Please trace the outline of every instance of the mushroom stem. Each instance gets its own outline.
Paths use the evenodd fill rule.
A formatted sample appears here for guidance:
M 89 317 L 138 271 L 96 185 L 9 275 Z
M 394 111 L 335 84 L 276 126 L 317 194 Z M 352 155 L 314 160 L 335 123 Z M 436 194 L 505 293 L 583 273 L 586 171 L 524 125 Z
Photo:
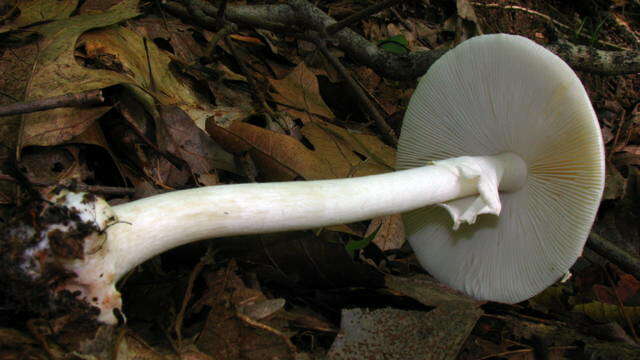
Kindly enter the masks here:
M 119 222 L 108 227 L 109 254 L 105 254 L 115 263 L 116 280 L 139 264 L 169 249 L 198 240 L 217 237 L 307 229 L 359 221 L 402 212 L 480 194 L 483 202 L 490 203 L 493 210 L 482 212 L 499 214 L 498 186 L 503 190 L 517 190 L 526 180 L 526 166 L 519 156 L 510 153 L 493 156 L 461 157 L 439 161 L 423 167 L 377 175 L 345 179 L 244 184 L 205 187 L 167 193 L 112 207 Z

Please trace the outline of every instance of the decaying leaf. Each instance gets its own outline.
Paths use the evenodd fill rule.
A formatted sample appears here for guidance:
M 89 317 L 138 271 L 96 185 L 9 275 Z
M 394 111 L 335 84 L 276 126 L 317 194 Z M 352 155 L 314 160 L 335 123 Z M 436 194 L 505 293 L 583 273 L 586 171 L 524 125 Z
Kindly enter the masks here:
M 398 249 L 404 244 L 405 240 L 404 224 L 402 220 L 402 216 L 399 214 L 376 218 L 372 220 L 365 234 L 365 237 L 369 235 L 379 227 L 379 230 L 373 241 L 382 251 Z
M 349 354 L 358 354 L 357 358 L 388 359 L 454 359 L 479 318 L 483 312 L 478 306 L 482 303 L 450 289 L 427 276 L 419 276 L 404 278 L 387 275 L 385 279 L 387 287 L 412 298 L 428 306 L 435 306 L 433 310 L 425 312 L 384 309 L 370 312 L 359 309 L 343 311 L 342 327 L 341 332 L 329 353 L 341 359 L 349 358 Z
M 16 4 L 15 12 L 19 14 L 18 16 L 0 27 L 0 34 L 38 23 L 55 20 L 64 19 L 68 18 L 76 8 L 79 1 L 77 0 L 64 1 L 50 0 L 19 0 Z
M 261 171 L 271 180 L 292 180 L 298 178 L 313 180 L 318 179 L 351 177 L 375 174 L 392 170 L 395 155 L 393 149 L 381 142 L 377 137 L 355 133 L 328 123 L 314 122 L 306 124 L 300 131 L 306 140 L 306 144 L 289 136 L 246 123 L 236 122 L 224 128 L 209 120 L 207 130 L 214 140 L 232 153 L 249 152 Z
M 429 312 L 410 311 L 387 308 L 374 310 L 360 309 L 348 309 L 342 311 L 341 329 L 328 354 L 330 359 L 363 359 L 384 360 L 395 359 L 400 360 L 411 359 L 440 360 L 454 359 L 466 337 L 467 332 L 460 343 L 456 326 L 455 331 L 451 331 L 454 319 L 459 320 L 461 314 L 449 314 L 444 311 L 436 309 Z
M 109 11 L 101 14 L 81 15 L 37 26 L 33 30 L 44 35 L 38 46 L 39 52 L 24 95 L 24 101 L 106 87 L 122 82 L 129 82 L 127 78 L 107 70 L 87 69 L 77 63 L 74 54 L 77 39 L 84 32 L 90 29 L 109 26 L 139 15 L 137 9 L 131 6 L 132 1 L 123 1 Z M 93 121 L 108 111 L 109 107 L 102 106 L 93 108 L 60 108 L 23 115 L 21 146 L 36 145 L 55 145 L 69 140 L 85 131 Z
M 205 174 L 215 169 L 221 169 L 233 172 L 236 171 L 232 155 L 225 151 L 208 136 L 204 131 L 197 127 L 193 120 L 187 114 L 177 106 L 166 105 L 159 107 L 160 116 L 157 125 L 157 136 L 160 148 L 167 151 L 181 159 L 187 162 L 191 170 L 198 175 Z
M 275 333 L 286 325 L 286 320 L 276 317 L 266 318 L 282 308 L 282 301 L 275 299 L 267 299 L 260 290 L 247 287 L 244 282 L 236 273 L 237 269 L 235 262 L 231 262 L 228 266 L 208 275 L 206 279 L 208 290 L 196 305 L 208 304 L 212 307 L 202 331 L 199 335 L 196 344 L 200 350 L 213 356 L 217 359 L 236 359 L 240 358 L 249 359 L 288 358 L 289 350 L 282 338 Z M 274 329 L 276 332 L 270 333 L 264 329 Z M 250 317 L 245 314 L 254 314 L 256 318 Z
M 574 306 L 572 310 L 586 315 L 590 318 L 596 321 L 601 322 L 617 321 L 621 324 L 625 324 L 625 320 L 621 312 L 620 306 L 595 301 Z M 640 306 L 625 306 L 624 309 L 625 314 L 630 320 L 634 324 L 640 321 Z
M 307 113 L 321 116 L 327 119 L 333 119 L 335 116 L 325 103 L 320 94 L 317 79 L 314 73 L 302 62 L 284 78 L 280 80 L 270 79 L 270 85 L 274 88 L 275 92 L 271 94 L 274 101 L 280 104 L 289 106 L 297 110 L 301 110 L 303 114 Z M 306 116 L 302 118 L 305 122 L 311 119 Z

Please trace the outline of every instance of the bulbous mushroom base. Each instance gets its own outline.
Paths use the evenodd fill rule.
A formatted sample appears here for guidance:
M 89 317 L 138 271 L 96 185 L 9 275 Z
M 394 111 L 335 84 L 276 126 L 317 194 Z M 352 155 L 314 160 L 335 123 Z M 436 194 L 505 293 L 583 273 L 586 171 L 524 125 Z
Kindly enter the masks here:
M 75 193 L 62 189 L 53 189 L 42 199 L 34 201 L 7 224 L 0 234 L 3 243 L 0 247 L 0 280 L 7 295 L 17 306 L 49 318 L 71 316 L 71 320 L 90 319 L 113 325 L 122 320 L 120 294 L 115 288 L 116 275 L 112 265 L 104 258 L 109 249 L 105 229 L 117 220 L 107 203 L 102 199 L 88 193 Z

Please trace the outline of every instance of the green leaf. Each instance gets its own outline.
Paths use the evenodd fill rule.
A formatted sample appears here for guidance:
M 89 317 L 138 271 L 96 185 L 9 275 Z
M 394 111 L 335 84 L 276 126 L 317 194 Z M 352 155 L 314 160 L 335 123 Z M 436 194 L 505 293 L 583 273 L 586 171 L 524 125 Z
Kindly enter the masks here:
M 378 43 L 379 47 L 389 52 L 396 54 L 405 54 L 409 52 L 407 39 L 402 35 L 397 35 L 388 38 L 384 40 L 382 40 Z
M 350 239 L 345 246 L 345 247 L 349 255 L 353 258 L 356 250 L 362 249 L 369 245 L 374 238 L 375 238 L 381 227 L 382 223 L 378 225 L 376 230 L 369 235 L 361 239 L 357 240 Z

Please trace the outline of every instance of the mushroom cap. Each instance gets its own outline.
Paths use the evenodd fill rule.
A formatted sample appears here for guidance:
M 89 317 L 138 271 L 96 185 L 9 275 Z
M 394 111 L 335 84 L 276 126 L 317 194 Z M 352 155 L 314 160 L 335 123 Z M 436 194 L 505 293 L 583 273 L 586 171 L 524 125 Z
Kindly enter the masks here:
M 452 222 L 446 210 L 439 206 L 426 207 L 405 214 L 404 219 L 410 243 L 423 267 L 439 280 L 478 299 L 512 303 L 528 299 L 563 277 L 581 254 L 599 205 L 604 187 L 604 150 L 599 124 L 587 94 L 578 77 L 564 61 L 543 47 L 524 37 L 504 34 L 477 36 L 460 44 L 436 61 L 419 83 L 411 99 L 405 115 L 397 156 L 397 169 L 403 169 L 425 165 L 429 161 L 462 156 L 494 155 L 509 152 L 519 155 L 529 167 L 525 185 L 517 191 L 500 194 L 502 208 L 500 216 L 481 215 L 475 224 L 461 226 L 459 230 L 452 230 Z

